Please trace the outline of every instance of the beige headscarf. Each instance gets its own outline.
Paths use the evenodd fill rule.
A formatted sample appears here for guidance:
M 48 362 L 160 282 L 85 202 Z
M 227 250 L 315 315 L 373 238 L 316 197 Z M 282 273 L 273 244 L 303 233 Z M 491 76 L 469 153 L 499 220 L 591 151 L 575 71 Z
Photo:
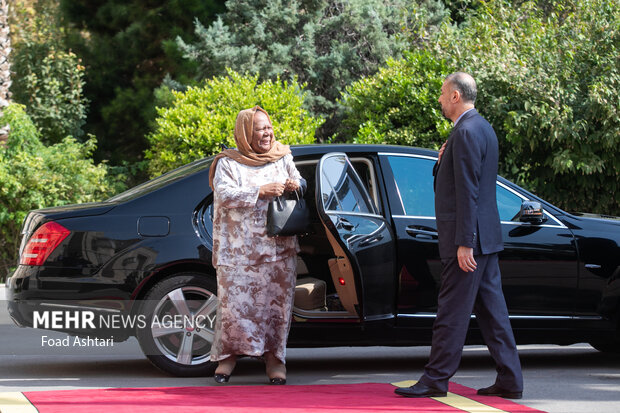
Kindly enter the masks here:
M 209 177 L 209 185 L 214 190 L 213 183 L 217 163 L 221 157 L 228 157 L 240 163 L 250 166 L 261 166 L 270 162 L 274 162 L 291 152 L 289 145 L 284 145 L 273 138 L 271 149 L 265 153 L 258 153 L 253 150 L 251 146 L 251 142 L 253 135 L 253 124 L 254 116 L 258 110 L 262 112 L 268 117 L 270 124 L 271 122 L 269 115 L 265 110 L 258 106 L 240 111 L 236 119 L 234 134 L 237 150 L 231 149 L 227 149 L 216 155 L 210 168 Z

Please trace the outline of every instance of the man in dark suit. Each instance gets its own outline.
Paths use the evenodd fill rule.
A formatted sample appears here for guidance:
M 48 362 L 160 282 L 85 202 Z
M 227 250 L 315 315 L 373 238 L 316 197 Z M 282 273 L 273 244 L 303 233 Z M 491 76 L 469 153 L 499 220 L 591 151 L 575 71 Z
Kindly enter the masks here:
M 522 372 L 501 286 L 501 276 L 498 263 L 498 252 L 503 249 L 502 234 L 496 200 L 496 182 L 498 166 L 498 141 L 492 126 L 473 108 L 477 92 L 474 79 L 466 73 L 458 72 L 448 76 L 443 84 L 439 101 L 444 115 L 455 123 L 448 139 L 441 148 L 435 170 L 435 207 L 439 244 L 439 251 L 443 266 L 436 319 L 434 323 L 430 359 L 420 380 L 411 387 L 395 389 L 396 394 L 408 397 L 446 397 L 449 380 L 455 373 L 459 365 L 471 315 L 473 311 L 486 344 L 497 365 L 497 378 L 492 386 L 478 390 L 478 394 L 521 399 L 523 387 Z

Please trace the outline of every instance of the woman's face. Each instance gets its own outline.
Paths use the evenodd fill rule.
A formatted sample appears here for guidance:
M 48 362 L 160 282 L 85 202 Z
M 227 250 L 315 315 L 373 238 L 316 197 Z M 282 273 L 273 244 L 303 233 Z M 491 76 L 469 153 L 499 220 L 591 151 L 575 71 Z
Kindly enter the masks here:
M 273 137 L 274 137 L 271 123 L 267 115 L 263 112 L 257 111 L 254 116 L 253 123 L 253 130 L 252 141 L 250 145 L 256 153 L 266 153 L 271 149 Z

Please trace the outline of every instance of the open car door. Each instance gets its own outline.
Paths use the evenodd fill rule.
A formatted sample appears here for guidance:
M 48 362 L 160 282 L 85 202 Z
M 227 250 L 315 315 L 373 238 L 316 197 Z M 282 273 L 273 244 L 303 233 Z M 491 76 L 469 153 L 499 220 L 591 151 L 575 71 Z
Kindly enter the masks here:
M 359 316 L 361 320 L 366 321 L 394 318 L 396 290 L 394 237 L 391 228 L 386 220 L 378 211 L 357 173 L 345 153 L 328 153 L 322 157 L 316 170 L 316 202 L 317 210 L 335 254 L 335 258 L 329 260 L 331 276 L 343 306 L 350 314 Z

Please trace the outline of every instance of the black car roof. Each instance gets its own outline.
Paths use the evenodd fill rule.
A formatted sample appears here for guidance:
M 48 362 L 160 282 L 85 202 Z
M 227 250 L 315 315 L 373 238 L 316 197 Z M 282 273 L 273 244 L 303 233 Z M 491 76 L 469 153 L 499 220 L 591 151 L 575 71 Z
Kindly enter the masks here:
M 433 150 L 414 147 L 382 144 L 312 144 L 310 145 L 291 145 L 291 149 L 294 156 L 299 156 L 314 155 L 322 153 L 334 152 L 357 153 L 379 153 L 383 152 L 415 154 L 419 155 L 437 157 L 437 151 Z

